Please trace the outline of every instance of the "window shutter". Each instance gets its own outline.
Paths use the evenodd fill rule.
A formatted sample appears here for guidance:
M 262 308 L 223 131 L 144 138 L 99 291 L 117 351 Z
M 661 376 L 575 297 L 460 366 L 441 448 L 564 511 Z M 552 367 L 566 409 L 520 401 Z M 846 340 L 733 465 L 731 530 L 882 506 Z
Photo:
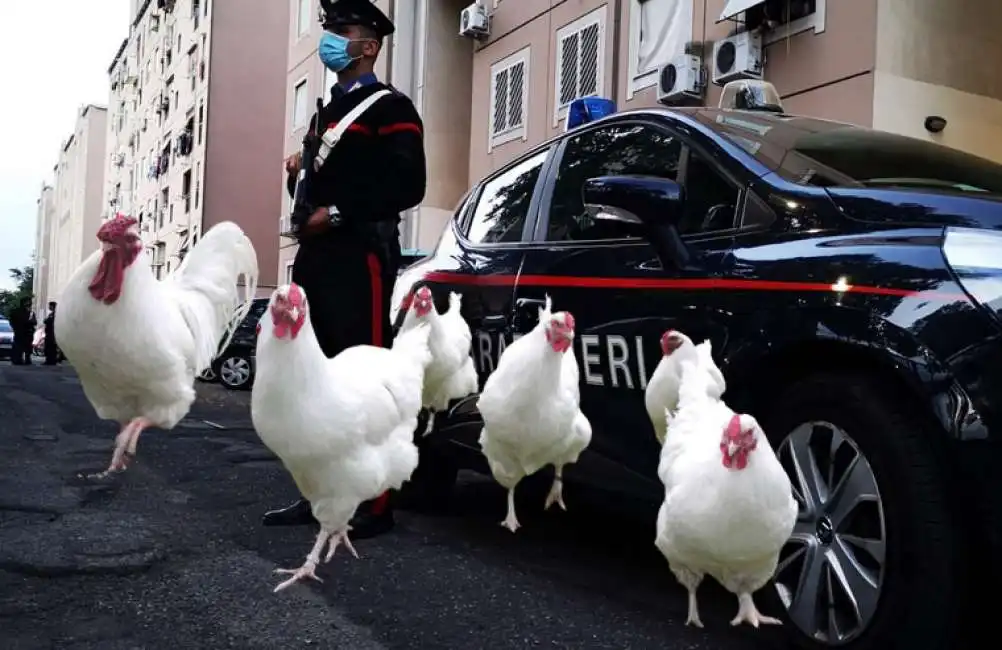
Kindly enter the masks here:
M 559 97 L 559 105 L 565 105 L 571 102 L 577 96 L 579 56 L 579 38 L 580 32 L 574 32 L 564 37 L 561 42 Z
M 492 131 L 495 136 L 501 133 L 508 129 L 509 81 L 509 73 L 510 67 L 496 72 L 494 79 L 494 88 L 493 127 Z
M 599 54 L 599 39 L 600 35 L 599 24 L 596 22 L 582 29 L 580 33 L 580 63 L 578 96 L 596 95 L 599 91 L 598 82 Z
M 516 128 L 522 126 L 524 122 L 525 76 L 525 63 L 521 61 L 514 64 L 508 71 L 510 83 L 508 113 L 509 121 L 508 128 Z

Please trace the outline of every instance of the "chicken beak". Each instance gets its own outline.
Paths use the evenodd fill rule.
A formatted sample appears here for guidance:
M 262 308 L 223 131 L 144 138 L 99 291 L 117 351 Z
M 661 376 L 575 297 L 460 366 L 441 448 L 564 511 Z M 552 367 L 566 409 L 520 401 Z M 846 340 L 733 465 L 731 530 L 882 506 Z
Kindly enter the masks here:
M 732 458 L 736 456 L 737 453 L 740 449 L 739 445 L 732 441 L 727 442 L 727 452 L 728 456 Z

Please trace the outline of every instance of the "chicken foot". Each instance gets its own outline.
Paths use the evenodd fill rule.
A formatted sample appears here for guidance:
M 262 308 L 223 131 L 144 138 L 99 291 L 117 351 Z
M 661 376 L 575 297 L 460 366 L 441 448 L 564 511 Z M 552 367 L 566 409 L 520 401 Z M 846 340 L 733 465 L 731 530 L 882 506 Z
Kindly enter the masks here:
M 749 624 L 756 628 L 760 625 L 782 625 L 782 621 L 776 618 L 766 616 L 760 613 L 755 605 L 751 593 L 742 593 L 738 594 L 739 606 L 739 611 L 736 617 L 731 621 L 731 625 L 735 626 L 744 622 Z
M 562 497 L 562 466 L 555 466 L 555 473 L 552 485 L 549 493 L 545 501 L 544 510 L 548 510 L 555 502 L 565 512 L 567 509 Z
M 87 478 L 99 479 L 104 478 L 116 472 L 125 471 L 137 452 L 137 445 L 140 434 L 147 428 L 153 425 L 147 418 L 139 417 L 133 419 L 124 426 L 116 437 L 116 443 L 111 462 L 109 466 L 105 471 L 88 475 Z
M 513 533 L 521 526 L 516 517 L 515 509 L 514 496 L 515 487 L 514 486 L 508 490 L 508 508 L 507 515 L 504 521 L 501 522 L 501 525 L 509 530 Z
M 297 569 L 292 569 L 276 568 L 274 572 L 277 574 L 291 575 L 292 577 L 284 581 L 275 587 L 272 593 L 276 593 L 307 577 L 322 583 L 322 579 L 315 575 L 315 571 L 320 559 L 320 555 L 325 545 L 334 533 L 325 528 L 321 528 L 313 547 L 307 556 L 303 565 Z

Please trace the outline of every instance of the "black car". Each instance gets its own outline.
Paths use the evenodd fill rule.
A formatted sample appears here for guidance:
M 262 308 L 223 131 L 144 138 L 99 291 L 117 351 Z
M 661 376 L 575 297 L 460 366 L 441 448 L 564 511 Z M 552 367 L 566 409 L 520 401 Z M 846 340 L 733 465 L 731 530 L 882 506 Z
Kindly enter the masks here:
M 787 633 L 806 648 L 949 648 L 973 578 L 991 573 L 990 549 L 999 547 L 1002 440 L 1002 166 L 943 146 L 856 126 L 768 111 L 689 108 L 623 112 L 574 128 L 524 154 L 477 184 L 461 202 L 432 255 L 401 275 L 397 297 L 424 283 L 431 287 L 440 310 L 446 307 L 450 290 L 463 293 L 463 313 L 473 331 L 473 354 L 483 383 L 512 338 L 533 328 L 545 295 L 576 316 L 582 407 L 594 427 L 591 447 L 565 475 L 640 505 L 652 523 L 664 492 L 655 472 L 660 452 L 643 405 L 643 390 L 661 355 L 658 338 L 671 327 L 699 341 L 708 338 L 729 385 L 725 398 L 735 410 L 752 413 L 762 422 L 792 479 L 802 513 L 775 577 L 775 592 L 787 610 Z M 422 445 L 422 459 L 411 489 L 425 499 L 445 499 L 460 467 L 486 471 L 477 442 L 480 426 L 474 396 L 453 406 Z
M 253 302 L 245 318 L 237 328 L 229 344 L 216 358 L 209 369 L 200 376 L 203 381 L 217 381 L 225 387 L 234 390 L 248 390 L 253 386 L 255 352 L 257 336 L 256 327 L 269 302 L 269 298 L 256 298 Z

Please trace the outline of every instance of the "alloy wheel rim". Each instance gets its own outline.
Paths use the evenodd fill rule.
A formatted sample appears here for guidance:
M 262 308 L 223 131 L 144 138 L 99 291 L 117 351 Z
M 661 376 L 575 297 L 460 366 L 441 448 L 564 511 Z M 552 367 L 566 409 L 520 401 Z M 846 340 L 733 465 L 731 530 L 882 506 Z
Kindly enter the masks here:
M 238 386 L 247 382 L 250 375 L 250 367 L 249 362 L 245 359 L 232 357 L 225 360 L 220 367 L 220 375 L 221 379 L 231 386 Z
M 882 500 L 872 468 L 854 441 L 840 428 L 828 422 L 819 421 L 802 424 L 791 432 L 778 448 L 777 455 L 790 477 L 799 512 L 793 534 L 781 553 L 774 582 L 780 599 L 786 608 L 790 619 L 805 635 L 833 646 L 849 643 L 865 631 L 876 613 L 882 591 L 886 562 L 886 530 Z

